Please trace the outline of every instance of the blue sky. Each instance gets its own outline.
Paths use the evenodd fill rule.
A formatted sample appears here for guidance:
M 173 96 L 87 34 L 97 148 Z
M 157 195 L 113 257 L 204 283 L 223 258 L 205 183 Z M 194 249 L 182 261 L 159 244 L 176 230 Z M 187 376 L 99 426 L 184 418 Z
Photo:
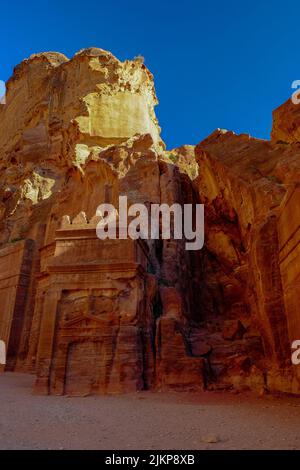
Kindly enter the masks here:
M 16 64 L 33 53 L 52 50 L 63 52 L 70 58 L 80 48 L 94 46 L 109 50 L 122 60 L 141 54 L 145 57 L 145 62 L 154 75 L 157 94 L 160 102 L 156 110 L 162 130 L 162 136 L 170 148 L 184 144 L 196 144 L 218 127 L 230 129 L 238 133 L 245 132 L 260 138 L 268 138 L 271 130 L 272 111 L 291 95 L 291 82 L 300 78 L 299 37 L 300 2 L 270 0 L 238 1 L 155 0 L 146 2 L 141 0 L 91 0 L 79 1 L 75 0 L 27 1 L 14 0 L 1 5 L 0 80 L 7 80 Z

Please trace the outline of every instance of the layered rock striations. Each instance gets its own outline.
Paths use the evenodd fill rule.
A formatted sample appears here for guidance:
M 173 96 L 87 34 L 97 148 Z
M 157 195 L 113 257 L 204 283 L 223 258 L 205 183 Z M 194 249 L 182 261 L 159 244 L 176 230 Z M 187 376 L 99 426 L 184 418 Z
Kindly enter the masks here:
M 61 394 L 113 393 L 145 389 L 246 389 L 300 393 L 299 371 L 291 362 L 291 343 L 300 336 L 298 308 L 299 288 L 300 145 L 298 141 L 298 110 L 289 101 L 274 112 L 274 123 L 271 141 L 265 141 L 218 129 L 200 144 L 166 151 L 154 110 L 157 101 L 152 76 L 140 59 L 121 62 L 107 51 L 92 48 L 80 51 L 70 60 L 58 53 L 36 54 L 19 64 L 7 84 L 6 104 L 0 104 L 0 194 L 1 200 L 0 297 L 3 308 L 0 319 L 0 338 L 8 344 L 7 370 L 25 371 L 37 374 L 35 392 Z M 97 207 L 104 202 L 118 206 L 119 195 L 127 195 L 128 203 L 161 204 L 203 203 L 205 207 L 205 245 L 201 251 L 186 251 L 184 240 L 99 240 L 96 235 Z

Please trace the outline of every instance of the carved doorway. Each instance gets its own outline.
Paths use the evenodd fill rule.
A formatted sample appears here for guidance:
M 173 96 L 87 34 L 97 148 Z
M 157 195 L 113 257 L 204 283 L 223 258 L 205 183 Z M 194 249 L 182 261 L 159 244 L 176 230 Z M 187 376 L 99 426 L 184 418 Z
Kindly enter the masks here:
M 65 394 L 75 396 L 81 396 L 90 394 L 97 391 L 99 384 L 99 375 L 101 367 L 101 347 L 102 343 L 98 341 L 85 340 L 85 341 L 74 342 L 69 345 L 66 366 Z

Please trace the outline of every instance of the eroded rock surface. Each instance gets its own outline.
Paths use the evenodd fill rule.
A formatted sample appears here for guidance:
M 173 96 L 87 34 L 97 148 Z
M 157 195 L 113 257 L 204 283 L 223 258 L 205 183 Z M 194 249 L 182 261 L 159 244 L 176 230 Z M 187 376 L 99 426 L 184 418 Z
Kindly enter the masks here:
M 300 265 L 299 261 L 300 155 L 298 112 L 289 102 L 274 112 L 274 123 L 271 142 L 219 129 L 195 147 L 187 145 L 166 152 L 154 111 L 157 101 L 152 76 L 140 59 L 122 62 L 103 49 L 90 48 L 80 51 L 70 60 L 60 53 L 35 54 L 20 64 L 7 84 L 6 104 L 0 104 L 0 276 L 2 311 L 0 319 L 0 336 L 8 345 L 7 369 L 29 371 L 37 375 L 35 391 L 39 393 L 67 394 L 112 393 L 146 389 L 246 389 L 300 393 L 298 368 L 291 365 L 291 342 L 300 338 L 299 306 Z M 186 251 L 185 240 L 99 240 L 96 235 L 97 207 L 104 202 L 118 206 L 119 195 L 128 196 L 128 203 L 205 204 L 205 247 L 200 251 Z

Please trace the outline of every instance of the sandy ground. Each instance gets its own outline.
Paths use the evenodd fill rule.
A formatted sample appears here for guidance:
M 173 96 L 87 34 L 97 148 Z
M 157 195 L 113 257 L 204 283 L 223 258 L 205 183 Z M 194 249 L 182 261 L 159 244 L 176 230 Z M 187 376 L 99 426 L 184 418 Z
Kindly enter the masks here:
M 115 396 L 96 396 L 75 398 L 32 395 L 33 377 L 29 375 L 7 373 L 0 375 L 0 449 L 109 449 L 118 450 L 163 449 L 167 450 L 202 449 L 300 449 L 300 399 L 294 398 L 279 399 L 269 396 L 262 398 L 249 395 L 205 392 L 201 393 L 160 393 L 144 392 Z M 218 440 L 213 443 L 202 442 L 208 440 Z

